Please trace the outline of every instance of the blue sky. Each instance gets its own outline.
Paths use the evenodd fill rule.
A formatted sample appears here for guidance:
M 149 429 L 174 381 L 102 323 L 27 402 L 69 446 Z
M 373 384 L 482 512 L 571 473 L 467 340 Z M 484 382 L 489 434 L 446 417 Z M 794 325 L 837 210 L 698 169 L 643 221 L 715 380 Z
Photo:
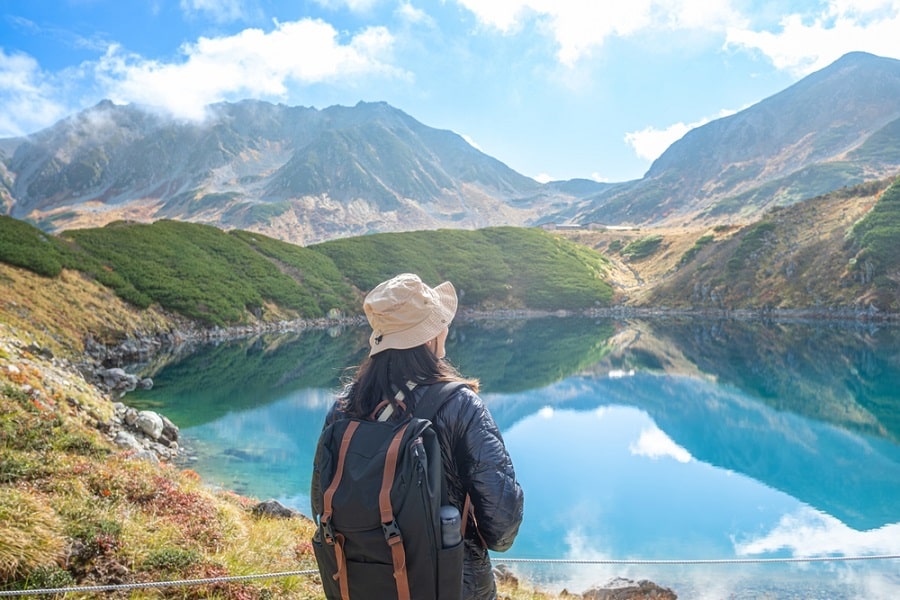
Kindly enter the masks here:
M 204 0 L 0 0 L 0 138 L 32 133 L 103 99 L 156 106 L 178 118 L 203 119 L 206 104 L 250 98 L 319 108 L 383 100 L 431 127 L 454 130 L 480 149 L 526 175 L 540 180 L 585 177 L 607 182 L 640 178 L 662 151 L 691 128 L 748 107 L 854 50 L 900 59 L 900 0 L 757 1 L 741 0 Z

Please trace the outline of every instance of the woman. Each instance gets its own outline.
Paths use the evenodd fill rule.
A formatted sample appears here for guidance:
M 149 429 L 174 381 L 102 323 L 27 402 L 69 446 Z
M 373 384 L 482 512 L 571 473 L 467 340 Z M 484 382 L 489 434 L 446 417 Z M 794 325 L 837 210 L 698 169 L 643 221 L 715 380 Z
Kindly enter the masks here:
M 512 545 L 523 516 L 523 494 L 498 428 L 479 396 L 477 380 L 463 379 L 445 359 L 445 344 L 450 324 L 455 315 L 458 301 L 453 285 L 447 281 L 431 289 L 417 276 L 406 272 L 380 284 L 365 297 L 364 310 L 372 329 L 369 355 L 358 368 L 327 416 L 325 426 L 340 418 L 398 419 L 412 409 L 431 384 L 449 381 L 465 381 L 442 405 L 433 420 L 437 432 L 450 502 L 463 513 L 468 494 L 473 509 L 464 534 L 464 599 L 491 600 L 497 596 L 488 550 L 505 551 Z M 313 480 L 313 490 L 319 483 Z

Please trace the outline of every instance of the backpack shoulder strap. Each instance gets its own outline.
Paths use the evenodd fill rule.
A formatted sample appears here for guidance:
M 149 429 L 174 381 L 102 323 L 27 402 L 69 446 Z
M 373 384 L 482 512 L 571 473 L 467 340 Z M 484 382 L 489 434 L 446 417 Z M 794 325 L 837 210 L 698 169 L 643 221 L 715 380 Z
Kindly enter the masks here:
M 415 416 L 422 419 L 433 420 L 434 416 L 447 400 L 460 388 L 467 385 L 463 382 L 452 382 L 438 382 L 430 385 L 423 396 L 416 404 L 413 412 Z

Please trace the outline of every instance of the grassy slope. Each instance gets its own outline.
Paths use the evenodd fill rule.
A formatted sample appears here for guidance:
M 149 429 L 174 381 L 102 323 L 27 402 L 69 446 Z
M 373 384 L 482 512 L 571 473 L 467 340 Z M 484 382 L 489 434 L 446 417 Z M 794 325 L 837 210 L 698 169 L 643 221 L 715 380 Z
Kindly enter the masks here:
M 4 293 L 0 302 L 0 464 L 0 590 L 96 583 L 131 582 L 303 569 L 314 565 L 308 543 L 312 526 L 298 519 L 289 522 L 254 518 L 249 511 L 252 501 L 227 493 L 211 492 L 193 472 L 129 459 L 100 432 L 113 415 L 111 401 L 85 382 L 71 365 L 81 351 L 81 341 L 87 332 L 106 331 L 110 339 L 121 338 L 127 330 L 166 330 L 170 324 L 160 312 L 135 310 L 104 288 L 77 273 L 65 272 L 57 279 L 47 279 L 22 269 L 0 265 Z M 177 589 L 135 592 L 133 598 L 184 597 L 263 598 L 263 588 L 270 588 L 271 597 L 317 598 L 315 579 L 297 577 L 252 585 L 240 583 L 201 587 L 187 593 Z
M 21 221 L 0 216 L 0 260 L 54 278 L 66 268 L 84 273 L 115 291 L 117 295 L 139 307 L 157 306 L 195 321 L 216 326 L 299 318 L 317 318 L 337 314 L 358 314 L 362 292 L 402 271 L 416 272 L 432 285 L 449 278 L 460 291 L 460 305 L 467 308 L 521 308 L 543 310 L 576 310 L 611 304 L 614 293 L 606 280 L 610 266 L 601 255 L 555 235 L 537 229 L 495 228 L 476 231 L 445 230 L 375 235 L 335 241 L 303 248 L 250 232 L 234 231 L 228 233 L 206 225 L 163 220 L 152 224 L 115 223 L 99 229 L 73 230 L 51 237 Z
M 800 309 L 819 310 L 863 308 L 872 303 L 882 312 L 899 313 L 900 256 L 890 250 L 900 238 L 900 214 L 895 209 L 900 184 L 884 180 L 842 190 L 769 212 L 762 220 L 742 226 L 680 227 L 564 233 L 567 237 L 605 253 L 614 265 L 609 278 L 626 305 L 691 309 Z M 867 228 L 854 229 L 856 222 L 871 223 Z

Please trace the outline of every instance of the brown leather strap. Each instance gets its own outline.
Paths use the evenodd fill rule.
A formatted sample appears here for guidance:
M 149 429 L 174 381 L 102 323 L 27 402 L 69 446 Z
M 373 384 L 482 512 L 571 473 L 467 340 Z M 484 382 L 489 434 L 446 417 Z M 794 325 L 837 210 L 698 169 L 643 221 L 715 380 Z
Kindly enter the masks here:
M 335 542 L 334 547 L 337 565 L 337 571 L 332 577 L 339 582 L 341 595 L 342 600 L 350 600 L 349 589 L 349 579 L 347 576 L 347 571 L 346 560 L 344 552 L 344 536 L 338 533 L 335 537 Z
M 405 559 L 405 552 L 401 535 L 397 535 L 390 538 L 388 542 L 391 548 L 392 557 L 394 569 L 394 575 L 396 583 L 398 596 L 398 600 L 411 600 L 411 596 Z
M 390 491 L 395 476 L 401 441 L 409 425 L 409 421 L 399 429 L 390 443 L 385 460 L 385 465 L 381 489 L 379 495 L 379 506 L 382 524 L 386 529 L 386 537 L 388 535 L 386 526 L 392 525 L 396 528 L 390 497 Z M 390 546 L 398 595 L 398 600 L 410 600 L 410 594 L 408 578 L 406 567 L 405 552 L 401 533 L 397 530 L 394 534 L 387 537 L 387 542 Z
M 324 494 L 324 500 L 323 513 L 321 519 L 322 524 L 328 524 L 332 515 L 333 510 L 332 503 L 333 497 L 340 483 L 343 473 L 347 450 L 353 435 L 359 426 L 359 422 L 353 421 L 348 426 L 343 436 L 338 456 L 338 462 L 335 475 L 331 483 Z
M 384 411 L 391 403 L 387 400 L 383 400 L 376 405 L 374 409 L 370 414 L 368 418 L 370 421 L 387 420 L 379 418 Z
M 484 548 L 488 547 L 478 527 L 474 512 L 474 507 L 469 494 L 466 494 L 461 522 L 461 529 L 462 537 L 465 538 L 468 519 L 471 516 L 476 533 Z
M 462 513 L 461 524 L 461 534 L 463 538 L 465 538 L 467 525 L 470 511 L 472 510 L 471 499 L 469 494 L 466 494 L 464 505 Z

